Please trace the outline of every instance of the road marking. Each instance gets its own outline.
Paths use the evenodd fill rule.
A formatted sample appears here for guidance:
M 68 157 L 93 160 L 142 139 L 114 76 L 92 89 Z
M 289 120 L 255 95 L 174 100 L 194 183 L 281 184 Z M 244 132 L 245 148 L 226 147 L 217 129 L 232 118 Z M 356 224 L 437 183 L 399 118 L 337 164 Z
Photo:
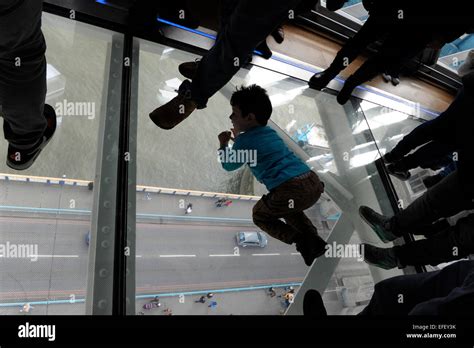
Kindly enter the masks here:
M 160 255 L 160 258 L 173 258 L 190 257 L 196 257 L 196 255 Z
M 217 254 L 213 255 L 209 255 L 209 257 L 237 257 L 241 255 L 239 254 Z
M 271 253 L 267 254 L 252 254 L 252 256 L 278 256 L 281 254 L 277 253 Z
M 32 257 L 45 258 L 77 258 L 80 256 L 78 255 L 32 255 Z
M 291 255 L 302 255 L 299 253 L 291 253 Z

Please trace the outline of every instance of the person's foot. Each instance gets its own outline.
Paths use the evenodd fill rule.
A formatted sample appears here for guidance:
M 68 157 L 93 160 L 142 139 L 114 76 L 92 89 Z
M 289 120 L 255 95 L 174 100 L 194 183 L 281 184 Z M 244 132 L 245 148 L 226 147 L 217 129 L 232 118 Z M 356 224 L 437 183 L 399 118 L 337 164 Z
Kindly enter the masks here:
M 43 135 L 41 142 L 32 148 L 27 150 L 22 150 L 18 149 L 11 145 L 8 146 L 7 160 L 6 162 L 7 166 L 15 170 L 25 170 L 31 167 L 42 151 L 51 140 L 56 130 L 57 122 L 56 117 L 56 113 L 53 107 L 45 103 L 44 110 L 44 116 L 47 121 L 47 127 Z
M 351 96 L 353 91 L 357 86 L 352 83 L 351 78 L 348 78 L 345 83 L 343 87 L 339 93 L 336 99 L 339 104 L 342 105 L 346 104 L 349 100 Z
M 377 235 L 383 242 L 388 243 L 400 237 L 396 236 L 390 229 L 390 218 L 384 216 L 376 212 L 372 209 L 366 206 L 361 206 L 359 209 L 359 213 L 362 219 L 374 230 Z
M 334 79 L 337 75 L 337 72 L 336 72 L 332 70 L 328 69 L 313 75 L 309 81 L 309 87 L 316 90 L 321 90 L 328 85 L 330 81 Z
M 197 108 L 197 104 L 191 99 L 191 83 L 189 80 L 185 80 L 181 85 L 179 89 L 178 95 L 166 104 L 154 110 L 149 116 L 152 121 L 159 127 L 166 130 L 170 130 L 183 121 Z
M 193 80 L 196 74 L 199 65 L 200 59 L 197 59 L 193 62 L 186 62 L 179 65 L 178 69 L 181 74 L 182 75 L 188 79 Z
M 400 79 L 399 77 L 395 77 L 393 76 L 391 80 L 391 82 L 393 86 L 398 86 L 396 85 L 400 84 Z
M 265 41 L 261 42 L 256 48 L 256 51 L 260 52 L 260 55 L 265 59 L 270 59 L 273 54 L 272 52 Z
M 283 27 L 279 27 L 271 33 L 271 35 L 278 44 L 280 44 L 284 41 L 285 37 L 285 33 Z
M 390 164 L 396 162 L 397 160 L 394 155 L 390 152 L 388 152 L 382 157 L 383 161 L 387 164 Z
M 393 248 L 382 248 L 376 247 L 372 245 L 366 244 L 362 244 L 361 247 L 363 251 L 362 253 L 364 257 L 364 261 L 369 264 L 388 270 L 400 266 L 397 258 L 395 255 Z
M 307 233 L 299 237 L 296 241 L 296 248 L 301 254 L 307 266 L 311 266 L 314 260 L 325 253 L 327 243 L 320 237 L 311 233 Z
M 387 172 L 393 176 L 394 176 L 400 180 L 404 181 L 408 180 L 411 176 L 411 174 L 408 170 L 404 170 L 404 169 L 399 167 L 396 163 L 392 163 L 387 166 Z
M 384 73 L 382 74 L 383 80 L 387 83 L 388 83 L 392 81 L 392 75 L 391 77 L 388 73 Z
M 323 302 L 322 297 L 318 291 L 313 289 L 310 289 L 305 293 L 303 303 L 303 316 L 312 316 L 316 317 L 327 316 L 327 312 Z
M 444 177 L 438 174 L 430 176 L 429 176 L 423 179 L 423 182 L 426 188 L 428 189 L 440 182 Z

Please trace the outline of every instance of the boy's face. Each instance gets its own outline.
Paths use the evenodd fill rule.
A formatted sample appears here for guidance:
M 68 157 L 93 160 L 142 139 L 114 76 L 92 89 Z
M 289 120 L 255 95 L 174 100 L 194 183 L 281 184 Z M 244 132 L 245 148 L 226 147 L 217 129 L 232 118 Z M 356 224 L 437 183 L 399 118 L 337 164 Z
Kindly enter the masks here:
M 232 106 L 232 113 L 230 116 L 231 122 L 232 120 L 233 127 L 241 131 L 245 131 L 250 128 L 254 127 L 256 125 L 256 121 L 255 116 L 251 113 L 245 116 L 243 116 L 241 111 L 239 107 L 237 106 Z

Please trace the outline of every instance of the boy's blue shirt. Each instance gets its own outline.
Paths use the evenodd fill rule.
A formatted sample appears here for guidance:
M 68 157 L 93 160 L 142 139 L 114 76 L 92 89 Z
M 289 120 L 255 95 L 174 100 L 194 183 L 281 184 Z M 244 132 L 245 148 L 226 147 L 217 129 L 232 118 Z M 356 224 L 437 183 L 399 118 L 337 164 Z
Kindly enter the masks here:
M 287 181 L 295 177 L 310 171 L 311 169 L 290 150 L 274 130 L 267 126 L 259 126 L 242 133 L 236 138 L 232 148 L 228 146 L 220 148 L 219 153 L 222 166 L 226 171 L 233 171 L 239 168 L 247 163 L 253 174 L 257 180 L 265 185 L 269 191 Z M 230 154 L 234 152 L 236 158 L 227 158 L 224 156 L 226 152 Z M 237 156 L 239 150 L 244 150 L 241 154 L 246 153 L 246 156 Z M 256 156 L 256 163 L 251 153 Z

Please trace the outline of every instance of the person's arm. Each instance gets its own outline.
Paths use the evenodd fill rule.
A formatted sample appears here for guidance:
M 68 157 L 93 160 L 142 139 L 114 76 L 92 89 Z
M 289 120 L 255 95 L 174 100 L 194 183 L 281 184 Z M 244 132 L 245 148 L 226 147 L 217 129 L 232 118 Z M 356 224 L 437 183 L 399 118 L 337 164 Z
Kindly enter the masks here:
M 218 151 L 219 159 L 224 170 L 229 171 L 234 171 L 238 169 L 243 166 L 247 162 L 241 162 L 239 156 L 237 156 L 237 150 L 242 149 L 242 145 L 238 138 L 239 132 L 233 129 L 232 130 L 233 134 L 234 132 L 234 137 L 232 137 L 232 133 L 228 131 L 223 132 L 219 134 L 218 139 L 219 137 L 220 146 Z M 232 148 L 229 145 L 230 140 L 234 140 L 234 144 Z M 230 157 L 234 151 L 235 156 Z

